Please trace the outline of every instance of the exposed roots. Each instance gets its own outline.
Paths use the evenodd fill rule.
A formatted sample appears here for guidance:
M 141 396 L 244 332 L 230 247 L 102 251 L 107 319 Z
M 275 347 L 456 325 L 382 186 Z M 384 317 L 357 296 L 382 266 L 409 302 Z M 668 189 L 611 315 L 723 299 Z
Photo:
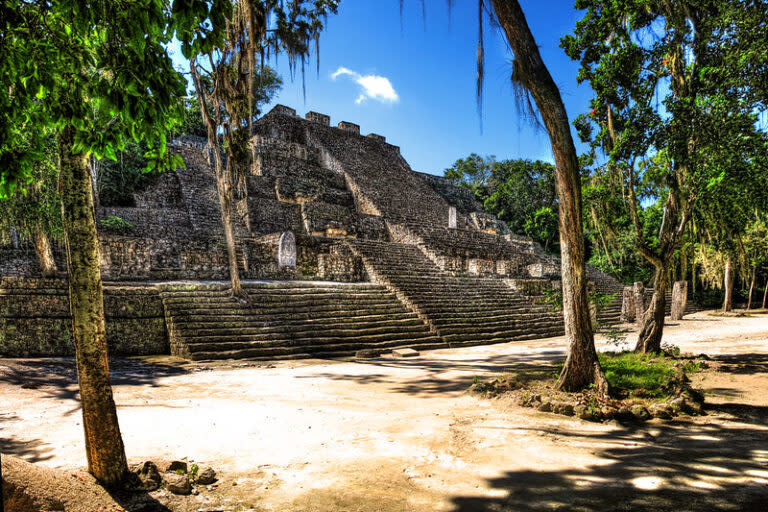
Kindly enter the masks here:
M 570 392 L 577 392 L 592 385 L 596 392 L 606 398 L 610 396 L 610 386 L 600 365 L 595 355 L 594 359 L 591 363 L 579 364 L 574 364 L 569 356 L 559 377 L 556 383 L 555 388 L 559 390 Z

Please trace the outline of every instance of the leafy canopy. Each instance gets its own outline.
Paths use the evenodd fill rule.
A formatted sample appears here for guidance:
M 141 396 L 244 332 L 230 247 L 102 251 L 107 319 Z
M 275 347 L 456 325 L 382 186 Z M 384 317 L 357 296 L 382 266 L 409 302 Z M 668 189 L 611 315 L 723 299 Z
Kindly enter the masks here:
M 553 166 L 547 162 L 524 160 L 511 160 L 497 161 L 494 156 L 484 157 L 473 153 L 466 158 L 457 160 L 452 167 L 445 170 L 444 176 L 457 185 L 472 191 L 485 210 L 506 223 L 513 232 L 529 236 L 550 251 L 558 251 L 559 243 L 556 191 Z
M 110 0 L 38 2 L 3 0 L 0 5 L 0 85 L 0 197 L 8 197 L 19 184 L 29 185 L 34 162 L 42 159 L 45 138 L 66 128 L 74 132 L 74 153 L 114 159 L 129 139 L 146 142 L 152 149 L 146 155 L 153 160 L 148 167 L 164 169 L 181 163 L 179 159 L 168 155 L 165 135 L 181 117 L 180 98 L 184 96 L 186 83 L 181 74 L 174 70 L 165 46 L 171 36 L 168 25 L 171 12 L 163 0 Z

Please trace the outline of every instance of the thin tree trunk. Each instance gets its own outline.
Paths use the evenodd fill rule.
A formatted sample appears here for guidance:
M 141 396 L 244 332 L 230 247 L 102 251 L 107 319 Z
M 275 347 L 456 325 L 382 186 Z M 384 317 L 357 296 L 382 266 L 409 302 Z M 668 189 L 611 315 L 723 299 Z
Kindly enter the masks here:
M 590 208 L 591 214 L 593 219 L 593 223 L 594 223 L 599 235 L 605 253 L 608 261 L 612 268 L 614 264 L 610 256 L 609 248 L 608 247 L 606 241 L 599 223 L 598 218 L 594 209 L 595 208 Z
M 45 231 L 40 227 L 38 227 L 35 232 L 35 246 L 42 274 L 45 277 L 50 277 L 55 276 L 58 270 L 54 258 L 49 238 Z
M 750 285 L 749 291 L 749 295 L 747 307 L 747 310 L 751 309 L 753 294 L 755 285 L 756 275 L 756 267 L 753 267 L 753 270 Z
M 654 286 L 654 291 L 650 303 L 643 316 L 643 323 L 635 349 L 635 351 L 645 353 L 657 353 L 661 351 L 661 343 L 663 332 L 666 303 L 666 293 L 669 283 L 669 274 L 665 266 L 657 266 L 655 271 Z
M 232 294 L 240 297 L 243 293 L 239 275 L 239 269 L 235 241 L 232 219 L 232 199 L 233 193 L 231 183 L 224 174 L 222 168 L 221 156 L 218 154 L 216 163 L 217 171 L 217 187 L 221 208 L 221 215 L 224 232 L 227 251 Z M 217 153 L 221 149 L 217 147 L 213 150 Z
M 239 272 L 232 219 L 233 183 L 231 169 L 225 169 L 223 164 L 217 129 L 220 124 L 210 113 L 207 106 L 207 95 L 202 85 L 194 58 L 190 63 L 190 68 L 200 105 L 202 116 L 207 128 L 208 144 L 213 154 L 218 196 L 220 201 L 222 225 L 223 227 L 228 258 L 229 270 L 232 292 L 233 296 L 244 296 L 239 276 Z M 228 168 L 233 164 L 229 161 Z M 214 96 L 213 101 L 217 101 Z
M 492 0 L 497 17 L 515 56 L 515 73 L 520 82 L 533 97 L 549 135 L 556 166 L 556 176 L 559 205 L 559 224 L 564 322 L 569 351 L 565 364 L 556 385 L 559 389 L 578 390 L 593 384 L 599 392 L 607 394 L 609 386 L 598 360 L 594 342 L 587 291 L 587 278 L 585 262 L 580 172 L 567 114 L 558 89 L 543 61 L 524 14 L 517 0 Z
M 727 312 L 732 310 L 732 295 L 733 289 L 732 266 L 732 259 L 730 255 L 727 258 L 726 262 L 724 280 L 724 288 L 725 294 L 722 309 L 723 312 Z
M 764 292 L 762 303 L 762 309 L 765 309 L 768 298 L 768 279 L 766 279 L 765 287 Z
M 680 279 L 678 280 L 686 281 L 687 279 L 688 263 L 688 259 L 687 254 L 686 245 L 684 244 L 680 252 Z
M 59 181 L 67 260 L 70 306 L 85 437 L 85 444 L 89 470 L 103 485 L 113 487 L 122 483 L 128 473 L 126 458 L 110 382 L 101 279 L 99 267 L 99 248 L 93 206 L 92 185 L 86 154 L 73 154 L 74 131 L 68 127 L 59 134 L 58 149 L 60 162 Z

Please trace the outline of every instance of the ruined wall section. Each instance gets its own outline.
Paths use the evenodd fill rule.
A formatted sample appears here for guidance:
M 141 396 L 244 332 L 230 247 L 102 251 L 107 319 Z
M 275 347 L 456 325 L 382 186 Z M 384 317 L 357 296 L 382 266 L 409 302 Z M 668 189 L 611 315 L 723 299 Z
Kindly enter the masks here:
M 180 195 L 193 230 L 192 237 L 199 239 L 223 239 L 223 229 L 221 223 L 221 214 L 216 185 L 215 171 L 212 162 L 212 156 L 204 138 L 187 136 L 177 140 L 169 147 L 172 152 L 181 156 L 184 161 L 186 168 L 176 169 L 176 175 L 179 183 Z
M 380 213 L 382 217 L 393 221 L 402 220 L 432 224 L 447 223 L 449 205 L 423 180 L 417 177 L 399 153 L 399 148 L 382 141 L 383 137 L 377 135 L 361 136 L 359 126 L 348 122 L 342 122 L 335 128 L 330 126 L 326 116 L 320 117 L 315 113 L 308 114 L 311 122 L 297 117 L 293 111 L 284 107 L 274 109 L 257 123 L 257 130 L 261 134 L 280 138 L 284 140 L 321 149 L 328 155 L 327 160 L 337 162 L 342 173 L 348 177 L 350 191 L 356 192 L 356 203 L 363 206 L 358 210 L 370 214 Z
M 45 356 L 74 355 L 74 344 L 71 332 L 71 321 L 67 285 L 65 279 L 23 279 L 4 277 L 0 279 L 0 355 L 10 357 Z M 104 290 L 104 302 L 106 321 L 107 339 L 110 355 L 143 355 L 168 353 L 168 347 L 162 303 L 156 289 L 150 287 L 105 285 Z
M 328 125 L 329 117 L 310 112 L 307 116 L 313 122 L 292 123 L 297 118 L 294 110 L 279 106 L 257 123 L 257 135 L 251 140 L 257 155 L 254 167 L 254 177 L 249 179 L 255 188 L 259 187 L 262 204 L 269 209 L 279 210 L 285 206 L 270 206 L 270 188 L 274 188 L 274 198 L 279 202 L 298 206 L 303 232 L 308 235 L 335 238 L 380 238 L 387 235 L 384 222 L 377 218 L 380 213 L 366 198 L 362 204 L 358 193 L 342 166 L 326 149 L 309 143 L 310 135 L 306 125 L 314 127 Z M 265 229 L 254 227 L 268 219 L 252 219 L 253 229 Z M 258 214 L 249 206 L 252 215 Z

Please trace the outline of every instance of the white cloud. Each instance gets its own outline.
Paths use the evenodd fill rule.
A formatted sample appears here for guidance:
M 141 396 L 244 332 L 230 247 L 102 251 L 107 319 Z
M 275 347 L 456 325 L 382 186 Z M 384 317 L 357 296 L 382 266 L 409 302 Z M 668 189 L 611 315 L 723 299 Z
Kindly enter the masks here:
M 362 92 L 354 102 L 358 104 L 363 103 L 367 98 L 385 103 L 398 103 L 399 97 L 388 78 L 377 75 L 361 75 L 354 71 L 344 67 L 340 67 L 330 76 L 334 81 L 340 76 L 348 76 L 355 82 L 362 87 Z

